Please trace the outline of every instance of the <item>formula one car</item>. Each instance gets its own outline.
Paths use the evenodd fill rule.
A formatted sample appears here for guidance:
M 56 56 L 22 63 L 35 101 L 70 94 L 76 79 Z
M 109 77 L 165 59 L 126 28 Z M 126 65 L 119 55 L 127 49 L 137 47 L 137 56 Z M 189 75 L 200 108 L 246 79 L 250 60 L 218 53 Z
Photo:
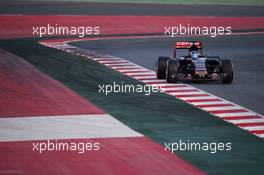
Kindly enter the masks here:
M 217 80 L 227 84 L 232 83 L 233 79 L 233 68 L 231 60 L 227 59 L 221 59 L 216 56 L 209 56 L 203 55 L 202 50 L 202 43 L 198 41 L 193 41 L 189 42 L 176 42 L 173 53 L 173 60 L 169 57 L 160 56 L 156 63 L 156 74 L 158 79 L 166 79 L 168 83 L 175 83 L 179 81 L 202 80 Z M 188 53 L 184 56 L 177 58 L 176 55 L 176 49 L 187 49 Z

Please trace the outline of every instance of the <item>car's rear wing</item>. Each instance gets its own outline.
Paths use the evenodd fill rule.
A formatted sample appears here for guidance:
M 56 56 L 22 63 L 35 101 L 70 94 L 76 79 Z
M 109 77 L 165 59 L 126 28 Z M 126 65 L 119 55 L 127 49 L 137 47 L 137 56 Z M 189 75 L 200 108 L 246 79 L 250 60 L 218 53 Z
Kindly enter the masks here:
M 202 43 L 199 41 L 177 41 L 174 46 L 173 53 L 173 57 L 176 58 L 176 50 L 179 49 L 190 49 L 192 45 L 197 45 L 195 46 L 199 49 L 202 49 Z

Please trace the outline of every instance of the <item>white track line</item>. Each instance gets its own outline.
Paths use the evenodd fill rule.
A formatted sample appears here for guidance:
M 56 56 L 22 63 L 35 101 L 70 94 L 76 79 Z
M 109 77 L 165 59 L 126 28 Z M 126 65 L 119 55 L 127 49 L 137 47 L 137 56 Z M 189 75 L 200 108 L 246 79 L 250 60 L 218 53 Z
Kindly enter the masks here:
M 127 73 L 125 74 L 129 76 L 138 75 L 145 75 L 154 74 L 152 75 L 156 74 L 152 72 L 137 72 L 133 73 Z
M 113 63 L 111 64 L 103 64 L 106 66 L 111 66 L 109 67 L 114 66 L 118 66 L 127 65 L 131 65 L 132 66 L 137 64 L 129 63 Z
M 200 94 L 204 94 L 204 92 L 200 91 L 195 91 L 191 92 L 169 92 L 167 93 L 166 91 L 166 93 L 174 96 L 179 95 L 193 95 Z
M 240 127 L 242 128 L 250 131 L 263 130 L 264 130 L 264 126 L 251 126 L 249 127 Z
M 98 61 L 98 62 L 103 64 L 106 63 L 120 63 L 118 62 L 122 63 L 120 62 L 125 63 L 129 63 L 127 61 L 119 60 L 114 60 L 116 61 L 113 60 L 111 61 Z
M 260 119 L 262 118 L 258 119 L 246 119 L 242 120 L 244 119 L 240 120 L 227 120 L 230 122 L 234 124 L 238 124 L 249 123 L 259 123 L 264 122 L 264 119 Z
M 256 114 L 251 112 L 240 112 L 234 113 L 230 112 L 232 113 L 228 113 L 214 114 L 222 118 L 223 117 L 228 117 L 243 116 L 256 116 Z
M 225 101 L 213 101 L 211 102 L 192 102 L 190 103 L 196 106 L 201 105 L 210 105 L 223 104 L 231 104 L 229 102 Z
M 112 60 L 122 60 L 119 58 L 106 58 L 102 57 L 103 58 L 93 58 L 93 60 L 98 61 L 106 60 L 107 61 L 109 59 L 109 61 Z
M 226 110 L 230 110 L 243 109 L 242 107 L 238 106 L 226 106 L 222 107 L 216 107 L 202 108 L 204 110 L 211 111 Z
M 141 67 L 136 65 L 133 65 L 129 66 L 120 66 L 110 67 L 113 69 L 117 69 L 122 68 L 126 69 L 127 68 L 133 68 L 140 69 Z
M 142 71 L 146 72 L 150 70 L 145 69 L 137 68 L 135 69 L 130 69 L 120 70 L 117 71 L 121 72 L 144 72 Z
M 215 97 L 209 96 L 200 96 L 196 97 L 176 97 L 183 100 L 193 100 L 206 99 L 215 99 Z M 204 109 L 203 107 L 202 109 Z
M 38 116 L 30 117 L 4 118 L 0 118 L 0 142 L 13 141 L 39 140 L 56 139 L 65 139 L 88 138 L 101 138 L 124 137 L 138 137 L 143 135 L 131 129 L 117 120 L 111 116 L 107 114 L 100 114 L 98 115 L 78 115 L 56 116 Z
M 157 77 L 155 76 L 135 76 L 134 78 L 139 80 L 142 79 L 155 78 Z
M 253 134 L 261 138 L 264 138 L 264 134 Z
M 178 86 L 180 87 L 161 87 L 161 89 L 165 91 L 176 90 L 197 90 L 195 88 L 191 87 L 184 87 Z

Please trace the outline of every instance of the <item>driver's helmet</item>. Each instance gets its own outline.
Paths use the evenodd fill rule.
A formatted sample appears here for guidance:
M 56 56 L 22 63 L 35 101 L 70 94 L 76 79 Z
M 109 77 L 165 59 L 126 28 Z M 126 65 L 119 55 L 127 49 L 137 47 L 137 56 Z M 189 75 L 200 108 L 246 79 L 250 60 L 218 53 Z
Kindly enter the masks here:
M 193 51 L 192 52 L 191 50 L 190 55 L 193 60 L 197 60 L 197 59 L 199 56 L 199 52 L 195 50 Z
M 194 51 L 198 51 L 198 47 L 194 44 L 193 43 L 189 49 L 189 52 Z

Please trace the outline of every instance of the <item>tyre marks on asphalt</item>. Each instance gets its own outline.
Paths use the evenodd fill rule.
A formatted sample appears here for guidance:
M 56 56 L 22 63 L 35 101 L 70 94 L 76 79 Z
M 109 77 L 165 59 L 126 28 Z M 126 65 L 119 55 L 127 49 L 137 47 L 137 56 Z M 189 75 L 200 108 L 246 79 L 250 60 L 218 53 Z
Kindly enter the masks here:
M 204 91 L 186 84 L 170 84 L 165 81 L 167 80 L 161 80 L 156 78 L 156 73 L 141 66 L 121 58 L 111 56 L 107 55 L 103 55 L 86 50 L 71 46 L 63 42 L 59 44 L 54 45 L 53 42 L 49 42 L 45 41 L 47 42 L 42 42 L 43 45 L 61 50 L 75 54 L 95 61 L 119 72 L 139 81 L 149 85 L 156 86 L 162 91 L 167 94 L 175 97 L 179 99 L 211 114 L 250 132 L 250 133 L 262 138 L 264 138 L 264 116 L 261 115 L 243 107 Z

